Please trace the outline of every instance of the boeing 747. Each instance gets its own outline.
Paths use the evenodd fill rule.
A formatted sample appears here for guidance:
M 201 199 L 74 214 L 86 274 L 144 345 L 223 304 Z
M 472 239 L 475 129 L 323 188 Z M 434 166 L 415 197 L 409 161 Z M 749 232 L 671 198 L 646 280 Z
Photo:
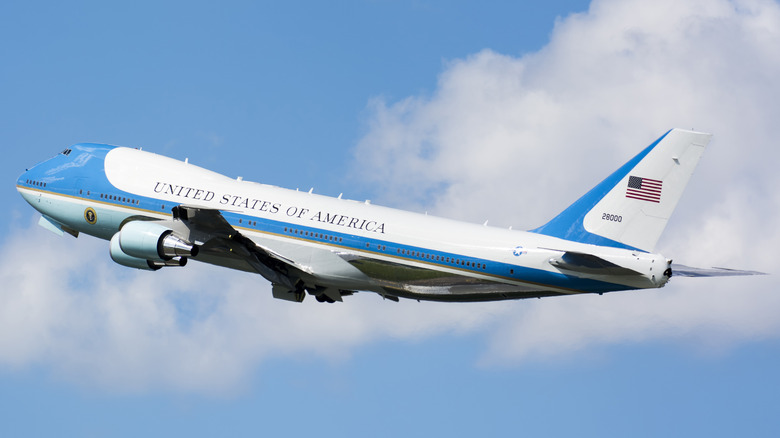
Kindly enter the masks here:
M 21 174 L 16 187 L 24 199 L 43 215 L 38 224 L 60 235 L 82 233 L 107 240 L 111 259 L 124 266 L 147 270 L 184 266 L 189 259 L 259 274 L 272 283 L 273 297 L 300 303 L 308 293 L 321 302 L 335 302 L 358 291 L 370 291 L 397 302 L 398 298 L 463 302 L 530 298 L 663 287 L 674 276 L 752 275 L 757 272 L 713 268 L 701 269 L 678 265 L 653 250 L 711 136 L 703 133 L 674 129 L 660 137 L 548 223 L 531 231 L 501 229 L 288 189 L 227 177 L 194 165 L 138 149 L 87 143 L 75 145 Z

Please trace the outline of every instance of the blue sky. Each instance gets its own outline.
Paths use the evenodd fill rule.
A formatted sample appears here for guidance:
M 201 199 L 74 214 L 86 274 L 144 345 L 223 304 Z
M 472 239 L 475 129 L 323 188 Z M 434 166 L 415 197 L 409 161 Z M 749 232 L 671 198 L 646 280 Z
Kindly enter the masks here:
M 6 156 L 0 163 L 7 184 L 0 191 L 7 213 L 0 218 L 0 425 L 1 435 L 75 435 L 79 436 L 316 434 L 390 436 L 540 434 L 578 436 L 736 435 L 778 436 L 780 302 L 774 250 L 780 245 L 776 121 L 780 113 L 780 5 L 770 1 L 627 1 L 595 0 L 524 5 L 517 2 L 377 1 L 208 4 L 204 3 L 5 3 L 1 6 L 0 135 Z M 359 294 L 336 306 L 275 301 L 262 277 L 192 264 L 181 270 L 140 273 L 111 264 L 106 241 L 60 238 L 34 225 L 38 218 L 11 185 L 23 170 L 76 142 L 93 141 L 143 148 L 246 179 L 336 195 L 472 221 L 529 229 L 540 225 L 670 127 L 696 128 L 716 134 L 658 249 L 685 264 L 755 269 L 776 274 L 759 278 L 711 280 L 675 279 L 660 291 L 469 305 L 382 301 L 377 295 Z

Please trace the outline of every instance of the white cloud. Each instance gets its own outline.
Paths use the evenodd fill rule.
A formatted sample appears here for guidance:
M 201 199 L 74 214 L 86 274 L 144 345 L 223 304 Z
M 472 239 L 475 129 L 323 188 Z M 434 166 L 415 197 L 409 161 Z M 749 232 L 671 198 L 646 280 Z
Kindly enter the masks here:
M 447 65 L 433 94 L 391 103 L 373 100 L 370 130 L 357 148 L 358 166 L 366 179 L 382 185 L 385 201 L 472 221 L 532 228 L 545 222 L 650 142 L 672 127 L 695 128 L 716 134 L 658 249 L 686 264 L 777 271 L 770 254 L 780 243 L 776 222 L 780 209 L 780 176 L 774 170 L 780 160 L 775 144 L 780 107 L 780 9 L 777 3 L 762 1 L 666 1 L 656 2 L 596 0 L 588 12 L 560 19 L 548 45 L 539 51 L 516 58 L 487 50 Z M 780 289 L 778 276 L 731 279 L 676 279 L 664 290 L 514 303 L 512 317 L 499 320 L 485 361 L 492 363 L 558 355 L 602 345 L 666 338 L 724 349 L 736 342 L 779 336 L 780 323 L 774 323 L 780 304 L 773 291 Z
M 451 62 L 439 78 L 439 85 L 431 97 L 411 97 L 392 105 L 375 99 L 370 131 L 357 148 L 365 178 L 382 182 L 392 203 L 411 197 L 412 204 L 429 203 L 428 197 L 434 189 L 437 213 L 480 221 L 486 213 L 534 227 L 581 194 L 585 183 L 588 187 L 671 127 L 691 127 L 716 133 L 716 144 L 725 144 L 729 151 L 717 156 L 718 164 L 740 162 L 736 170 L 756 174 L 743 157 L 739 159 L 743 147 L 759 148 L 773 126 L 773 115 L 778 113 L 776 73 L 780 67 L 775 50 L 778 34 L 771 25 L 758 26 L 766 21 L 724 2 L 623 2 L 597 1 L 588 13 L 575 15 L 557 23 L 551 43 L 540 51 L 517 58 L 485 50 L 466 59 Z M 777 4 L 767 3 L 759 17 L 776 14 Z
M 376 294 L 360 294 L 339 305 L 323 305 L 310 298 L 300 305 L 272 299 L 269 285 L 262 277 L 195 263 L 183 268 L 172 268 L 154 272 L 142 272 L 113 265 L 108 256 L 107 243 L 93 238 L 59 238 L 34 226 L 20 230 L 3 247 L 0 253 L 0 284 L 6 285 L 0 297 L 0 367 L 15 369 L 41 364 L 63 378 L 88 385 L 129 392 L 167 390 L 221 393 L 239 391 L 261 360 L 279 356 L 314 355 L 327 360 L 344 360 L 355 347 L 373 340 L 393 338 L 420 340 L 433 334 L 471 332 L 501 310 L 488 304 L 466 307 L 407 301 L 399 303 L 385 302 Z

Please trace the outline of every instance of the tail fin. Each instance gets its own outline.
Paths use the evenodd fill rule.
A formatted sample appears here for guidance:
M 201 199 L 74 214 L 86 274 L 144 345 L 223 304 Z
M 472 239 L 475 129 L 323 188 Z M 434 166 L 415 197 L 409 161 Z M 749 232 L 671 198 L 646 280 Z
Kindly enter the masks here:
M 661 235 L 711 136 L 707 134 L 673 128 L 653 143 L 549 222 L 533 232 L 589 244 L 652 251 Z

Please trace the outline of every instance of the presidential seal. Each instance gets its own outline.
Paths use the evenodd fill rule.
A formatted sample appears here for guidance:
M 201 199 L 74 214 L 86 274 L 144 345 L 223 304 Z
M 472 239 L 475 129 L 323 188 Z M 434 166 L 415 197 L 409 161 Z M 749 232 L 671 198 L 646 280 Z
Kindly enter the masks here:
M 84 217 L 87 223 L 94 225 L 97 221 L 97 215 L 94 209 L 90 207 L 84 211 Z

